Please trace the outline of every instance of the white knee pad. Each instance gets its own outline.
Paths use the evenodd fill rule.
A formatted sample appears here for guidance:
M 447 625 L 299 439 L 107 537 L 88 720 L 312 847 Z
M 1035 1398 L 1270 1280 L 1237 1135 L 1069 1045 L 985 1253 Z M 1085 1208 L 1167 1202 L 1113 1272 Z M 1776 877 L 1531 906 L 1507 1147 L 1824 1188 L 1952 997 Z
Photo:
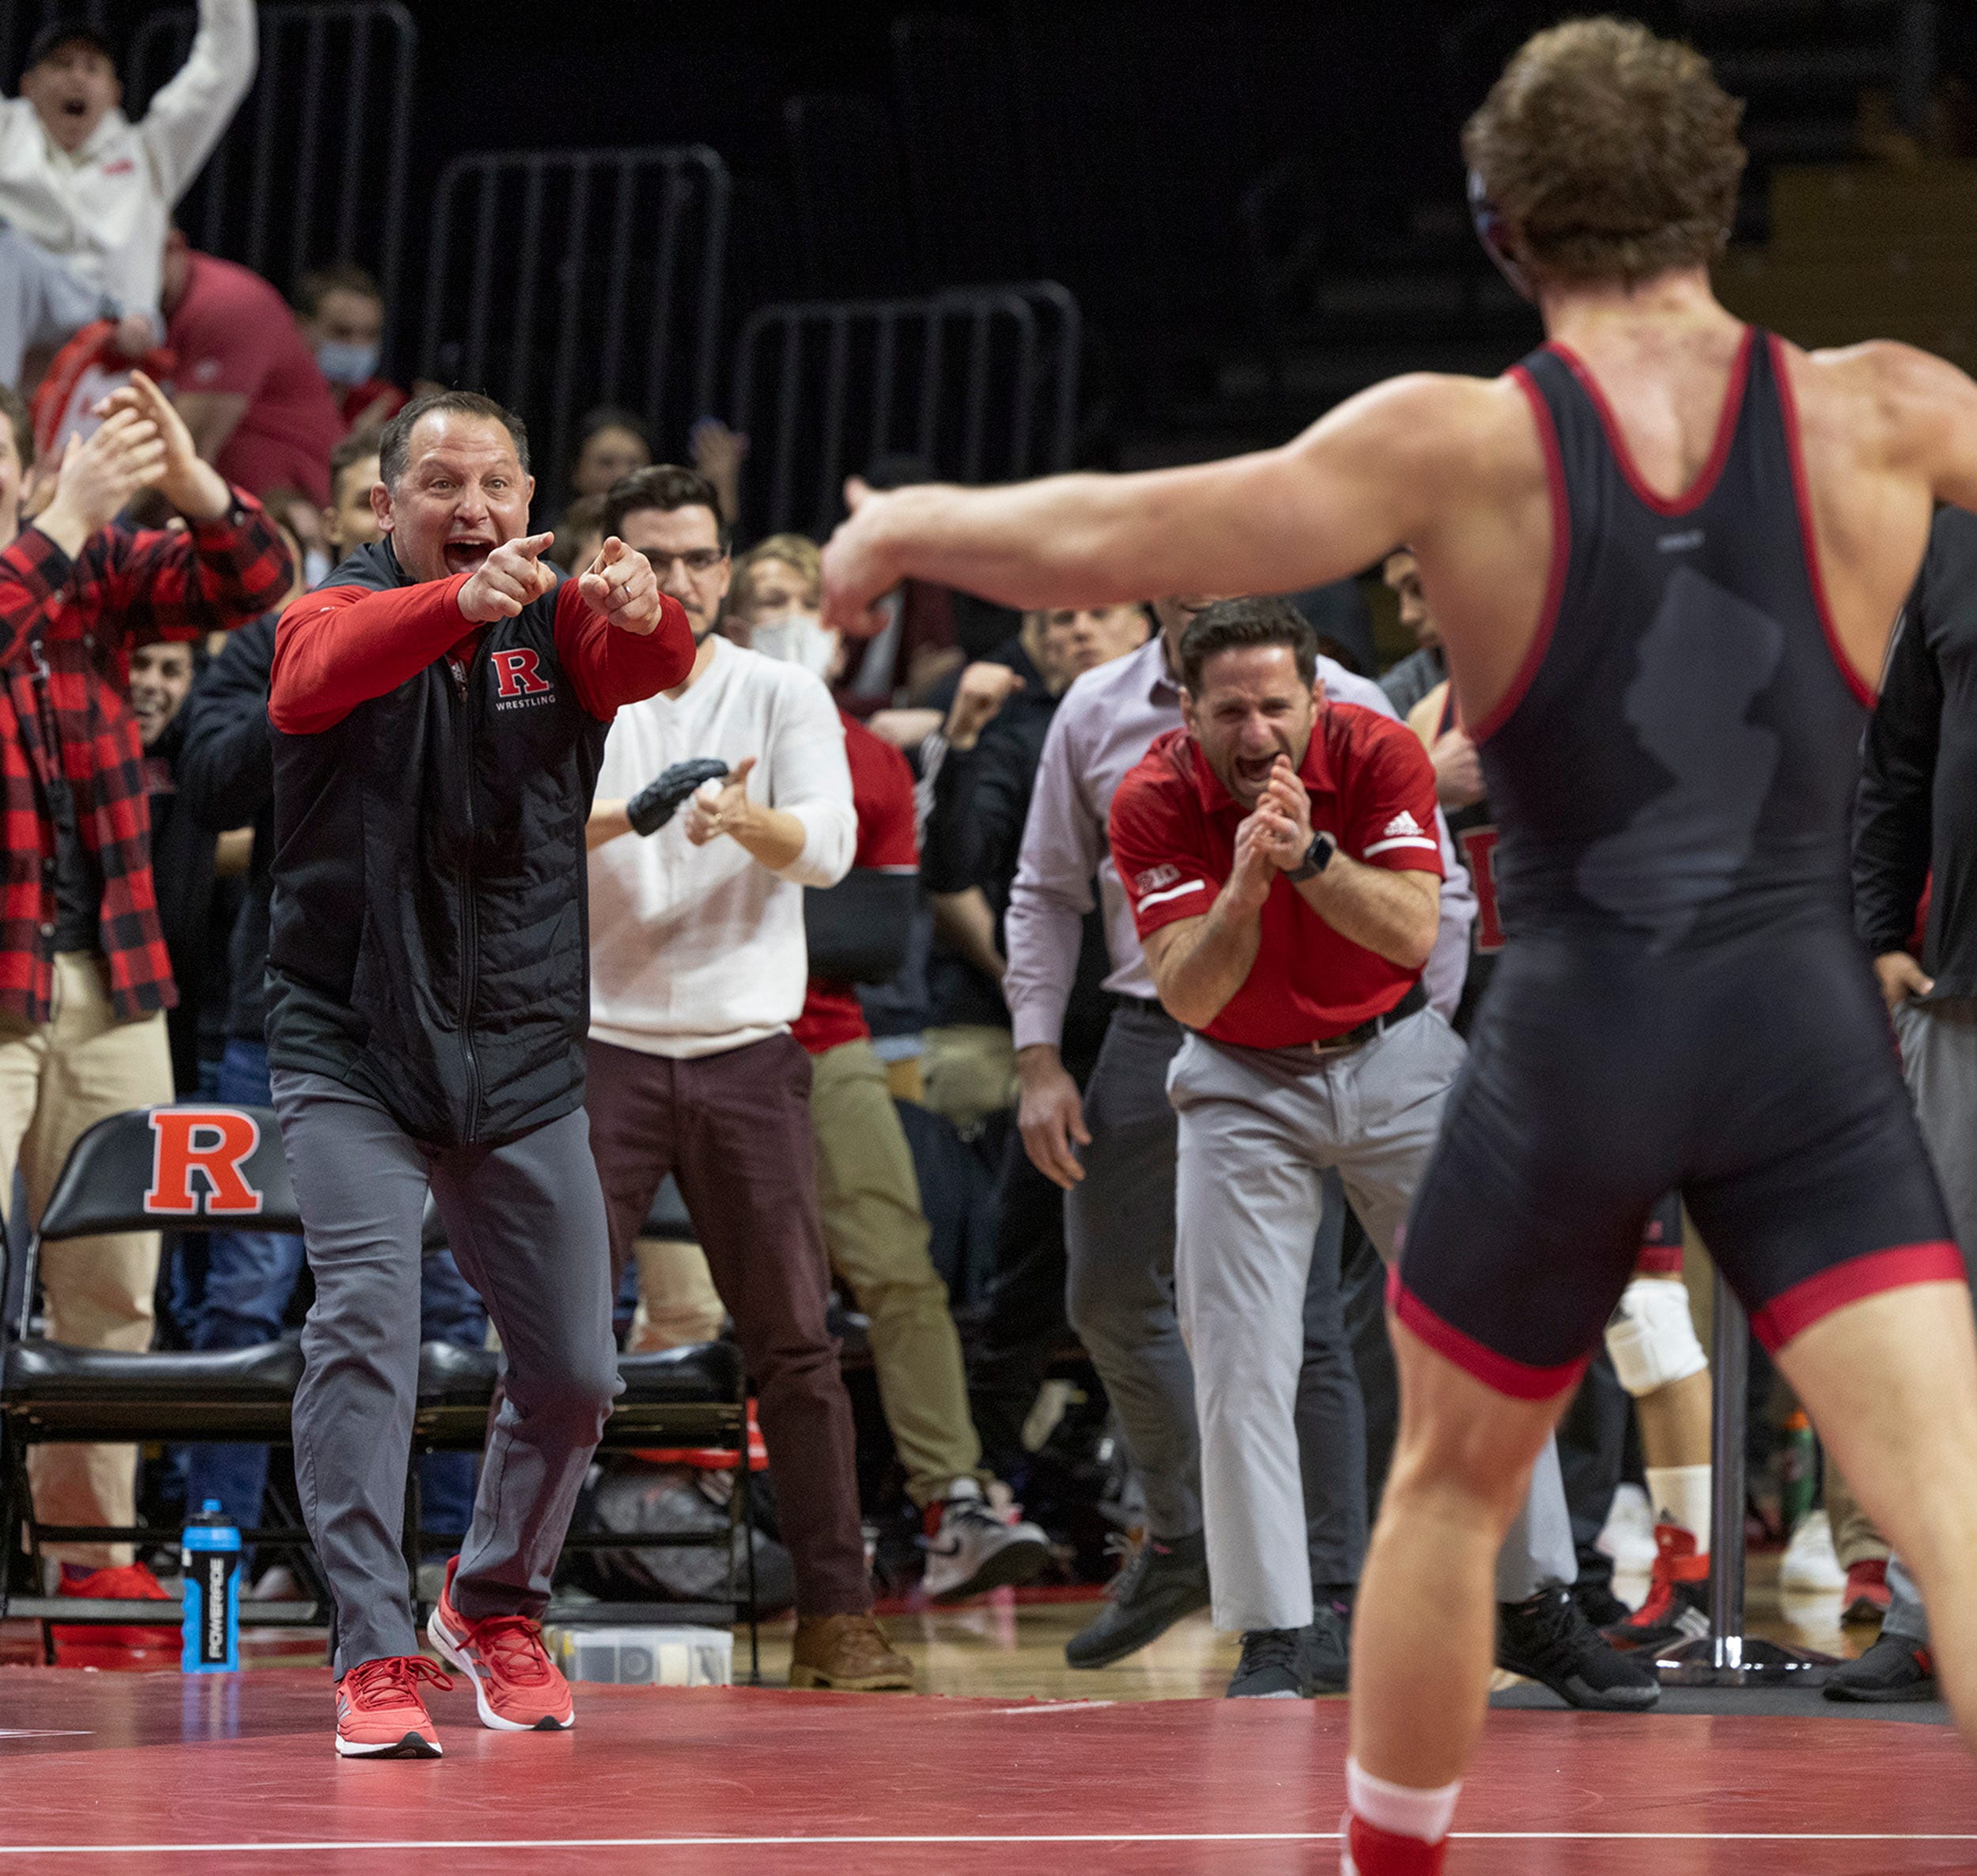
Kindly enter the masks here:
M 1707 1369 L 1707 1360 L 1694 1330 L 1686 1284 L 1676 1280 L 1637 1277 L 1630 1282 L 1605 1331 L 1606 1345 L 1620 1381 L 1631 1397 L 1642 1398 Z

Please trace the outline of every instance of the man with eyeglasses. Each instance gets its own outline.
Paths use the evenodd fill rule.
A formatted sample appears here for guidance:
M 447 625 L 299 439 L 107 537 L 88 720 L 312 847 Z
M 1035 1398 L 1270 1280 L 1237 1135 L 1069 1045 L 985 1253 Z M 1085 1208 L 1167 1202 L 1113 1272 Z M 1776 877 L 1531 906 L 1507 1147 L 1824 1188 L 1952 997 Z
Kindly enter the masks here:
M 809 1057 L 790 1031 L 804 1006 L 808 973 L 803 889 L 836 886 L 854 860 L 857 825 L 842 726 L 824 681 L 802 665 L 744 649 L 714 631 L 731 574 L 718 493 L 694 471 L 661 464 L 625 476 L 607 494 L 601 526 L 649 558 L 663 592 L 684 607 L 697 645 L 691 669 L 676 686 L 619 714 L 607 745 L 589 822 L 592 980 L 588 1106 L 616 1272 L 621 1277 L 661 1180 L 675 1175 L 755 1384 L 782 1533 L 796 1568 L 797 1619 L 790 1685 L 852 1692 L 911 1689 L 913 1668 L 873 1619 L 854 1467 L 852 1416 L 826 1319 L 828 1277 L 815 1163 Z M 697 759 L 714 772 L 673 814 L 655 815 L 648 784 Z

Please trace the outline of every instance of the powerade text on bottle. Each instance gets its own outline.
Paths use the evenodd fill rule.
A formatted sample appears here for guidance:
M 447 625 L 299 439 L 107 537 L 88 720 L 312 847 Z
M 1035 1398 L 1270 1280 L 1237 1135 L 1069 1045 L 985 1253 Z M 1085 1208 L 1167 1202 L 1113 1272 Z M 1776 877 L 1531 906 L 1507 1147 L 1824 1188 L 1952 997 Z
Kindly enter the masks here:
M 216 1500 L 207 1499 L 201 1511 L 190 1518 L 183 1536 L 183 1602 L 182 1670 L 188 1674 L 233 1671 L 239 1667 L 239 1577 L 241 1559 L 241 1537 Z

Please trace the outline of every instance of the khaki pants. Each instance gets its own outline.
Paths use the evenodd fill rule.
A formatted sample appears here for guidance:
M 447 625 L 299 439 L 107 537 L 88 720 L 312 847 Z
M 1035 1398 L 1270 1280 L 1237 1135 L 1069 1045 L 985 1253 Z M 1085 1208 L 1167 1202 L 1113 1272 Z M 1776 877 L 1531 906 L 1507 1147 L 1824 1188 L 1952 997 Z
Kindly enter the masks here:
M 930 1261 L 928 1234 L 910 1152 L 893 1103 L 884 1066 L 868 1039 L 845 1042 L 812 1059 L 811 1114 L 824 1237 L 833 1269 L 849 1284 L 871 1325 L 870 1338 L 883 1410 L 908 1477 L 909 1495 L 922 1507 L 945 1496 L 954 1479 L 972 1476 L 981 1481 L 980 1442 L 969 1413 L 962 1358 L 944 1284 Z
M 932 1027 L 924 1031 L 925 1052 L 920 1059 L 924 1085 L 922 1104 L 964 1130 L 1016 1103 L 1018 1086 L 1012 1035 L 1006 1025 L 958 1024 Z
M 26 1186 L 29 1229 L 36 1228 L 70 1146 L 91 1124 L 121 1110 L 170 1102 L 174 1091 L 164 1014 L 123 1022 L 113 1014 L 100 959 L 84 954 L 57 955 L 51 1020 L 36 1026 L 0 1014 L 0 1216 L 12 1197 L 12 1173 L 17 1161 Z M 89 1348 L 142 1352 L 151 1345 L 160 1241 L 156 1232 L 86 1238 L 45 1246 L 40 1262 L 48 1337 L 55 1342 Z M 28 1462 L 36 1516 L 59 1524 L 130 1525 L 134 1519 L 135 1447 L 59 1443 L 31 1447 Z M 128 1545 L 49 1545 L 46 1554 L 61 1561 L 92 1567 L 129 1564 L 134 1556 Z

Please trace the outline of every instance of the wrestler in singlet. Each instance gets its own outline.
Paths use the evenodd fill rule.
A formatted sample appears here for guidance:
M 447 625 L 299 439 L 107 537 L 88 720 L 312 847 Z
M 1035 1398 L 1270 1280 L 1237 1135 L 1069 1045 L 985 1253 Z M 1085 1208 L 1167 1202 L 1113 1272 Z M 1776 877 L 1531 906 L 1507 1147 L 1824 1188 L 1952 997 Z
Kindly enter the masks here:
M 1496 850 L 1500 837 L 1487 794 L 1464 808 L 1443 810 L 1451 834 L 1470 876 L 1477 901 L 1477 914 L 1470 928 L 1469 959 L 1463 989 L 1451 1024 L 1466 1041 L 1470 1037 L 1505 940 L 1496 878 Z M 1638 1275 L 1676 1277 L 1684 1270 L 1680 1193 L 1664 1193 L 1652 1208 L 1644 1224 L 1635 1269 Z M 1425 739 L 1431 751 L 1442 736 L 1461 727 L 1452 686 L 1446 680 L 1438 687 L 1439 701 L 1433 732 Z M 1432 708 L 1435 694 L 1420 708 Z
M 1401 1318 L 1422 1338 L 1504 1393 L 1545 1398 L 1575 1380 L 1634 1267 L 1654 1202 L 1676 1190 L 1771 1348 L 1835 1307 L 1886 1287 L 1964 1274 L 1903 1084 L 1885 1013 L 1850 919 L 1847 824 L 1870 696 L 1843 664 L 1819 587 L 1792 409 L 1776 339 L 1749 329 L 1737 355 L 1713 452 L 1692 487 L 1673 501 L 1655 496 L 1639 476 L 1597 384 L 1565 347 L 1548 344 L 1517 368 L 1548 458 L 1556 546 L 1544 620 L 1523 671 L 1476 736 L 1498 838 L 1491 857 L 1506 945 L 1496 957 L 1435 1159 L 1417 1197 L 1393 1290 Z

